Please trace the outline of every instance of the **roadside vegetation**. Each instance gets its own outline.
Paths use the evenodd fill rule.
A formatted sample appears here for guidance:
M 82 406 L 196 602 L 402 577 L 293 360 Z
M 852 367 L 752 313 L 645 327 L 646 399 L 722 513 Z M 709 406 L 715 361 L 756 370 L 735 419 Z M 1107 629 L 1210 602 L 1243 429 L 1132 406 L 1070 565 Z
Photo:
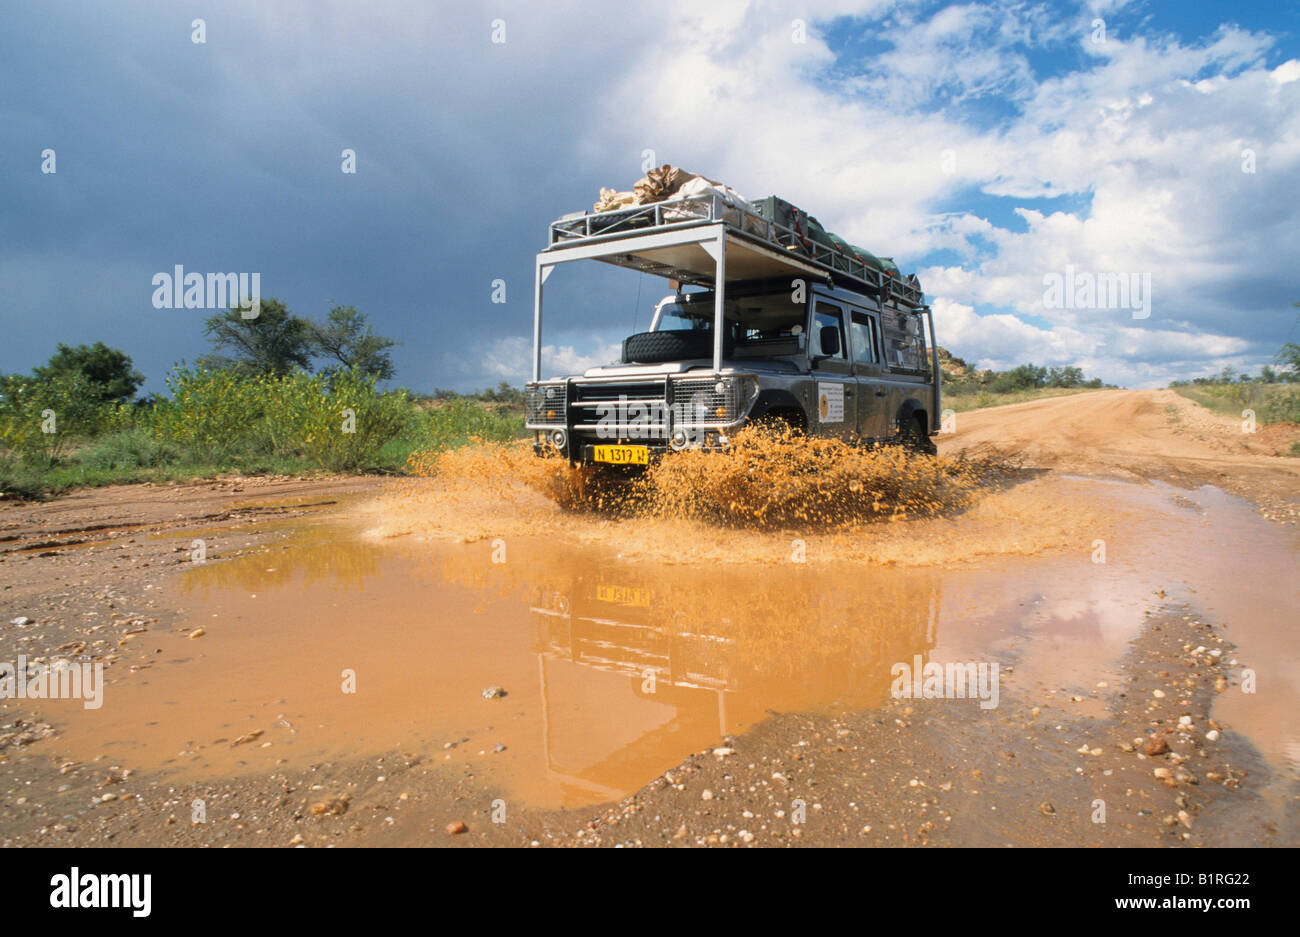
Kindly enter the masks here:
M 1170 387 L 1181 395 L 1209 409 L 1222 414 L 1237 417 L 1246 409 L 1253 410 L 1257 423 L 1300 422 L 1300 344 L 1287 343 L 1276 357 L 1277 368 L 1265 366 L 1258 375 L 1239 373 L 1228 367 L 1216 376 L 1173 382 Z
M 1079 367 L 1045 367 L 1029 363 L 1004 371 L 975 369 L 940 346 L 938 350 L 942 375 L 943 408 L 961 412 L 1110 387 L 1097 378 L 1088 379 Z
M 51 359 L 28 374 L 0 375 L 0 496 L 33 498 L 77 487 L 139 481 L 167 481 L 227 474 L 309 474 L 317 472 L 402 472 L 412 452 L 446 449 L 475 439 L 506 441 L 522 435 L 522 393 L 505 386 L 479 394 L 417 394 L 406 389 L 380 390 L 376 384 L 394 375 L 389 349 L 396 343 L 373 333 L 364 315 L 352 307 L 335 307 L 323 322 L 294 317 L 278 299 L 263 300 L 258 317 L 247 320 L 235 309 L 211 316 L 204 327 L 213 349 L 192 367 L 181 361 L 165 379 L 167 394 L 137 397 L 144 380 L 125 353 L 102 344 L 58 347 Z

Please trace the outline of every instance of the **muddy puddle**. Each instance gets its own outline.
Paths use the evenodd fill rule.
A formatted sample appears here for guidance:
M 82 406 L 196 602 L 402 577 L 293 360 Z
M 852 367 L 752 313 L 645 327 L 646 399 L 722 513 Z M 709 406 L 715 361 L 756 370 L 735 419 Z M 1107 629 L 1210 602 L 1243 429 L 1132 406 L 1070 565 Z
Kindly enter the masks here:
M 1000 718 L 999 709 L 1058 703 L 1101 717 L 1122 685 L 1122 660 L 1148 616 L 1188 603 L 1187 615 L 1224 624 L 1240 665 L 1254 669 L 1257 693 L 1245 694 L 1234 684 L 1218 696 L 1213 715 L 1231 731 L 1247 733 L 1280 773 L 1300 774 L 1300 637 L 1296 632 L 1298 544 L 1294 533 L 1262 522 L 1247 505 L 1219 492 L 1055 476 L 1027 482 L 957 519 L 882 525 L 880 531 L 795 538 L 787 533 L 720 533 L 689 563 L 680 560 L 690 527 L 639 531 L 640 551 L 625 523 L 541 511 L 480 512 L 461 518 L 467 529 L 425 522 L 409 492 L 349 516 L 301 521 L 282 547 L 196 566 L 165 584 L 188 629 L 204 628 L 203 637 L 152 633 L 136 637 L 151 653 L 144 667 L 111 669 L 103 707 L 91 712 L 49 702 L 66 755 L 201 779 L 401 750 L 485 782 L 527 805 L 573 807 L 606 802 L 635 790 L 691 753 L 744 733 L 772 712 L 870 709 L 890 697 L 897 662 L 997 662 L 1002 670 L 997 708 L 966 700 L 970 719 Z M 994 540 L 969 535 L 981 526 L 998 532 Z M 484 699 L 488 687 L 503 687 L 504 697 Z

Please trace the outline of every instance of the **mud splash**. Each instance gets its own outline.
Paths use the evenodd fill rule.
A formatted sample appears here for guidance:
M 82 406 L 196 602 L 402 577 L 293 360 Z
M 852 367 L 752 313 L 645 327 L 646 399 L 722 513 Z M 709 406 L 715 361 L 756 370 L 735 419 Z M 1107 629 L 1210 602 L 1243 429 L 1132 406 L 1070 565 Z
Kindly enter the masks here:
M 755 435 L 741 438 L 728 454 L 684 453 L 665 460 L 641 477 L 626 481 L 588 469 L 573 469 L 564 460 L 536 458 L 527 445 L 478 445 L 416 459 L 421 478 L 400 482 L 365 511 L 371 519 L 370 535 L 380 540 L 409 535 L 458 542 L 547 536 L 570 544 L 611 548 L 621 558 L 680 565 L 864 562 L 885 565 L 930 566 L 968 562 L 995 556 L 1051 554 L 1109 535 L 1114 520 L 1098 503 L 1089 480 L 1071 480 L 1045 496 L 1040 483 L 992 450 L 948 459 L 912 455 L 895 447 L 864 451 L 833 440 L 803 440 Z
M 617 476 L 594 466 L 573 467 L 561 458 L 536 458 L 527 443 L 473 445 L 450 451 L 416 454 L 410 461 L 415 475 L 500 489 L 518 481 L 552 500 L 563 509 L 617 517 L 699 520 L 733 528 L 766 529 L 799 526 L 823 529 L 851 528 L 880 520 L 943 515 L 966 509 L 983 493 L 1016 476 L 1015 466 L 991 448 L 950 457 L 923 456 L 894 445 L 865 449 L 835 439 L 809 438 L 762 428 L 742 430 L 724 453 L 689 451 L 669 455 L 635 476 Z

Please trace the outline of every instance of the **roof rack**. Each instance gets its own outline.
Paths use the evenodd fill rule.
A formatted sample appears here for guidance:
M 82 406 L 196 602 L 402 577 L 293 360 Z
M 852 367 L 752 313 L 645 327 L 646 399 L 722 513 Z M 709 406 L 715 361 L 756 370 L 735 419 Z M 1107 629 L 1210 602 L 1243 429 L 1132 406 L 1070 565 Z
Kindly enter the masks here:
M 866 264 L 856 256 L 799 233 L 793 229 L 741 207 L 718 194 L 698 194 L 624 209 L 568 215 L 550 223 L 547 252 L 706 225 L 725 225 L 728 238 L 766 249 L 749 253 L 767 257 L 767 268 L 757 263 L 753 269 L 764 274 L 779 270 L 783 254 L 793 266 L 821 275 L 825 280 L 912 308 L 924 307 L 924 295 L 915 275 L 897 277 Z M 715 272 L 712 260 L 704 252 L 671 251 L 663 247 L 654 251 L 644 250 L 625 253 L 602 253 L 594 259 L 671 278 L 688 284 L 712 286 Z

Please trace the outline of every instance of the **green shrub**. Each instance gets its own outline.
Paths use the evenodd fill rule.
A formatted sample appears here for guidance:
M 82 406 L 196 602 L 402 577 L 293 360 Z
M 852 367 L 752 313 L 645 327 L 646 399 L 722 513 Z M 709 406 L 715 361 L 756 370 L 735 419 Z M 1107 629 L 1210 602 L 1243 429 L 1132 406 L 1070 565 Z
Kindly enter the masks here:
M 7 465 L 18 459 L 30 465 L 51 466 L 61 459 L 75 442 L 91 437 L 101 430 L 112 418 L 113 405 L 103 401 L 95 386 L 80 372 L 64 372 L 42 379 L 19 375 L 0 376 L 0 459 Z
M 1236 417 L 1245 409 L 1253 409 L 1258 422 L 1264 424 L 1280 422 L 1300 422 L 1300 387 L 1290 384 L 1268 384 L 1257 382 L 1244 383 L 1221 383 L 1181 384 L 1174 386 L 1174 390 L 1181 395 L 1199 404 L 1217 412 Z
M 268 404 L 265 411 L 267 434 L 277 452 L 299 452 L 329 470 L 342 471 L 361 469 L 391 440 L 401 433 L 411 419 L 411 406 L 403 390 L 385 394 L 375 390 L 376 379 L 353 370 L 313 375 L 298 371 L 272 382 L 268 389 Z
M 88 469 L 113 470 L 166 467 L 185 461 L 186 454 L 180 444 L 161 438 L 145 429 L 129 429 L 105 435 L 77 455 L 77 462 Z
M 230 370 L 192 369 L 180 366 L 165 381 L 173 396 L 156 404 L 148 421 L 155 436 L 183 444 L 210 458 L 228 450 L 234 445 L 261 450 L 269 448 L 263 419 L 274 395 L 275 378 L 242 375 Z
M 1257 406 L 1257 418 L 1262 423 L 1284 422 L 1300 422 L 1300 387 L 1274 385 Z
M 464 444 L 474 437 L 491 442 L 505 442 L 519 437 L 523 430 L 522 413 L 503 408 L 482 406 L 471 400 L 461 398 L 451 400 L 439 406 L 420 411 L 414 422 L 411 435 L 426 449 L 445 449 Z
M 251 456 L 285 455 L 308 459 L 334 472 L 360 469 L 407 426 L 412 410 L 404 391 L 381 393 L 375 388 L 376 379 L 354 371 L 342 370 L 313 375 L 301 370 L 282 376 L 250 375 L 228 370 L 178 368 L 167 381 L 172 397 L 157 404 L 147 422 L 157 438 L 176 441 L 215 462 L 245 462 Z
M 96 403 L 79 376 L 37 382 L 30 378 L 0 378 L 0 489 L 24 497 L 89 484 L 197 476 L 221 471 L 294 473 L 317 467 L 333 471 L 401 470 L 411 452 L 450 449 L 476 438 L 495 443 L 523 436 L 522 409 L 507 403 L 486 404 L 468 398 L 429 408 L 415 407 L 406 390 L 377 391 L 375 378 L 351 370 L 312 375 L 302 370 L 278 377 L 180 365 L 166 379 L 171 397 L 135 404 Z M 57 433 L 41 433 L 44 411 L 53 411 Z M 76 452 L 74 444 L 90 443 Z

